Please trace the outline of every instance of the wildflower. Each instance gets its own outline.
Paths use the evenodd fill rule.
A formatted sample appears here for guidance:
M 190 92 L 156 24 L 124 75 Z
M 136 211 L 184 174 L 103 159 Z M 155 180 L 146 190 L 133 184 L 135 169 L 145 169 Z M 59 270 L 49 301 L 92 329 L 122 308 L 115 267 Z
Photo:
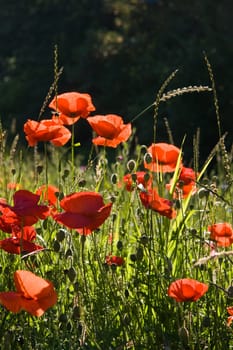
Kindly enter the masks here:
M 59 119 L 63 124 L 67 125 L 71 125 L 78 121 L 80 118 L 87 118 L 91 111 L 95 111 L 95 107 L 92 102 L 91 96 L 86 93 L 70 92 L 66 92 L 57 96 L 50 102 L 49 107 L 60 113 L 59 115 Z
M 148 162 L 144 161 L 144 167 L 154 172 L 171 172 L 175 171 L 178 158 L 180 153 L 180 149 L 171 144 L 163 143 L 152 143 L 152 145 L 148 148 L 147 152 L 152 156 L 151 162 Z
M 26 254 L 37 250 L 41 250 L 44 248 L 43 247 L 32 242 L 36 237 L 36 231 L 33 227 L 29 226 L 26 226 L 22 228 L 22 229 L 16 226 L 12 229 L 12 233 L 10 238 L 7 238 L 0 241 L 0 248 L 11 254 L 20 254 L 22 253 Z
M 227 306 L 227 311 L 230 316 L 227 318 L 227 326 L 230 326 L 233 320 L 233 306 L 229 306 L 228 308 Z
M 176 190 L 173 195 L 174 198 L 179 198 L 180 195 L 182 198 L 186 198 L 190 193 L 190 191 L 192 195 L 197 192 L 196 184 L 195 179 L 196 181 L 196 175 L 193 169 L 192 168 L 182 167 L 181 170 L 178 180 L 176 184 Z M 169 184 L 167 184 L 165 188 L 170 189 L 171 185 L 171 183 Z
M 210 225 L 208 226 L 208 230 L 210 233 L 210 239 L 216 241 L 218 247 L 219 246 L 226 247 L 230 246 L 233 242 L 233 230 L 232 226 L 228 223 L 216 223 L 212 225 Z
M 122 266 L 125 262 L 124 258 L 123 257 L 110 255 L 111 256 L 106 256 L 105 261 L 107 265 L 111 265 Z
M 51 119 L 46 119 L 39 122 L 32 120 L 28 119 L 28 120 L 24 125 L 24 130 L 29 146 L 34 147 L 38 142 L 42 141 L 44 142 L 49 141 L 57 147 L 65 145 L 71 137 L 71 132 L 65 127 L 61 124 L 59 120 L 54 117 Z
M 53 214 L 54 212 L 55 214 L 58 201 L 58 199 L 57 195 L 59 194 L 59 190 L 56 186 L 50 185 L 42 185 L 37 189 L 35 193 L 38 195 L 39 195 L 43 202 L 47 202 L 48 204 L 51 207 Z
M 36 275 L 29 271 L 23 270 L 19 270 L 14 273 L 14 279 L 16 291 L 0 292 L 0 302 L 5 308 L 14 313 L 18 313 L 22 310 L 24 310 L 31 314 L 31 315 L 39 317 L 43 315 L 46 310 L 54 305 L 57 301 L 57 295 L 51 282 L 44 279 Z
M 133 174 L 126 174 L 123 178 L 126 188 L 127 191 L 132 191 L 134 187 L 133 185 L 136 183 L 136 185 L 137 185 L 141 184 L 144 188 L 148 188 L 151 184 L 152 180 L 152 178 L 148 173 L 143 171 L 140 171 Z
M 176 212 L 172 206 L 172 202 L 166 199 L 159 196 L 156 190 L 157 189 L 147 189 L 149 190 L 140 192 L 140 198 L 143 205 L 148 209 L 150 209 L 159 213 L 160 215 L 165 216 L 170 219 L 174 218 L 176 216 Z
M 94 144 L 104 146 L 116 148 L 120 143 L 127 141 L 130 136 L 132 132 L 131 123 L 124 124 L 122 117 L 114 114 L 109 114 L 107 115 L 98 115 L 91 117 L 87 118 L 87 119 L 93 130 L 97 133 L 98 137 L 94 138 L 92 141 Z
M 196 301 L 200 298 L 206 293 L 208 289 L 208 285 L 205 284 L 193 279 L 185 278 L 184 279 L 180 279 L 175 281 L 171 283 L 168 289 L 168 296 L 174 298 L 177 302 Z
M 77 231 L 85 235 L 89 234 L 103 224 L 103 223 L 109 216 L 111 211 L 112 203 L 104 204 L 102 196 L 100 194 L 93 192 L 77 192 L 69 195 L 63 198 L 60 202 L 61 208 L 65 210 L 65 212 L 54 215 L 54 219 L 58 222 L 72 229 L 82 229 Z
M 26 190 L 17 190 L 13 196 L 14 206 L 10 206 L 9 204 L 4 203 L 0 203 L 0 211 L 2 215 L 0 218 L 0 225 L 4 226 L 9 230 L 12 225 L 25 226 L 30 226 L 36 223 L 40 219 L 44 219 L 50 214 L 48 206 L 42 205 L 38 205 L 39 199 L 40 201 L 40 196 Z

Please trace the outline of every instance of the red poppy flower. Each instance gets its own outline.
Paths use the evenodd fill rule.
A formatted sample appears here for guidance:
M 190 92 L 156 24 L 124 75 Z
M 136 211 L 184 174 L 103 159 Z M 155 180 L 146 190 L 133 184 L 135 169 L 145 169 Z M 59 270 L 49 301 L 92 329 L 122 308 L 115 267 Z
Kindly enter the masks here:
M 22 253 L 26 254 L 37 250 L 41 250 L 44 248 L 43 247 L 32 242 L 36 237 L 36 232 L 34 228 L 30 226 L 25 226 L 23 229 L 23 237 L 22 234 L 22 230 L 18 227 L 19 228 L 14 227 L 11 237 L 0 241 L 0 248 L 11 254 L 18 254 L 18 255 Z
M 196 301 L 200 298 L 206 293 L 208 289 L 208 285 L 205 284 L 195 280 L 194 279 L 184 278 L 185 279 L 180 279 L 175 281 L 171 283 L 168 289 L 168 296 L 174 298 L 177 302 Z
M 11 233 L 14 227 L 15 226 L 19 228 L 21 227 L 21 218 L 14 213 L 9 207 L 3 206 L 0 205 L 0 230 L 7 233 Z
M 53 99 L 49 105 L 49 107 L 60 113 L 59 119 L 62 123 L 66 125 L 71 125 L 78 121 L 80 117 L 86 119 L 90 112 L 95 111 L 95 107 L 92 102 L 91 96 L 89 94 L 85 93 L 71 92 L 67 92 L 69 93 L 64 93 L 59 95 Z
M 54 219 L 58 222 L 72 229 L 81 229 L 80 233 L 88 234 L 92 231 L 98 228 L 107 219 L 110 214 L 112 203 L 104 204 L 102 196 L 98 193 L 92 192 L 80 192 L 71 194 L 63 198 L 60 202 L 61 208 L 65 210 L 65 212 L 54 215 Z
M 132 191 L 134 187 L 132 186 L 136 183 L 137 185 L 141 184 L 144 188 L 148 188 L 151 184 L 152 183 L 152 179 L 150 175 L 147 173 L 143 171 L 140 171 L 133 174 L 126 174 L 123 178 L 126 188 L 127 191 Z M 134 180 L 133 178 L 134 176 Z
M 160 215 L 165 216 L 170 219 L 174 218 L 176 216 L 176 212 L 172 206 L 172 202 L 166 199 L 159 196 L 156 190 L 157 189 L 147 189 L 149 190 L 140 192 L 140 198 L 142 203 L 146 208 L 150 209 L 159 213 Z
M 71 132 L 59 122 L 58 118 L 53 117 L 52 119 L 47 120 L 43 120 L 39 122 L 29 119 L 24 125 L 24 130 L 29 146 L 34 147 L 38 142 L 42 141 L 44 142 L 49 141 L 57 147 L 65 145 L 71 137 Z
M 109 114 L 107 115 L 98 115 L 91 117 L 87 118 L 87 119 L 93 130 L 97 133 L 98 137 L 93 139 L 92 142 L 97 145 L 111 147 L 115 148 L 121 143 L 127 141 L 130 136 L 132 132 L 131 125 L 130 123 L 124 124 L 123 120 L 120 116 L 113 114 Z
M 5 224 L 6 228 L 12 227 L 12 225 L 22 226 L 30 226 L 36 223 L 40 219 L 44 219 L 49 216 L 50 212 L 48 206 L 42 205 L 38 205 L 39 199 L 40 201 L 40 196 L 32 193 L 32 192 L 25 190 L 19 190 L 14 193 L 13 200 L 15 206 L 11 206 L 7 204 L 0 203 L 0 211 L 2 214 L 0 221 L 0 226 Z M 4 232 L 9 232 L 8 230 Z
M 29 271 L 19 270 L 14 273 L 14 279 L 16 291 L 4 292 L 0 292 L 0 302 L 5 308 L 14 313 L 18 313 L 22 310 L 24 310 L 31 314 L 31 315 L 39 317 L 43 315 L 46 310 L 54 305 L 57 301 L 57 295 L 54 289 L 53 284 L 49 281 L 45 280 Z
M 179 197 L 185 198 L 191 193 L 192 195 L 196 193 L 197 189 L 195 179 L 196 181 L 196 175 L 193 169 L 191 168 L 182 167 L 181 170 L 176 186 L 176 191 L 174 191 L 173 197 L 176 198 L 181 198 Z M 166 188 L 170 189 L 171 185 L 171 183 L 166 185 Z
M 152 155 L 152 160 L 150 163 L 144 162 L 144 167 L 154 172 L 171 172 L 175 171 L 178 158 L 180 153 L 180 149 L 171 144 L 163 143 L 154 143 L 147 149 L 148 153 Z
M 36 194 L 40 196 L 43 202 L 47 202 L 50 206 L 56 207 L 58 199 L 57 194 L 59 193 L 59 189 L 55 186 L 51 185 L 42 185 L 36 190 Z
M 233 306 L 229 306 L 231 307 L 227 307 L 227 311 L 230 316 L 227 318 L 227 326 L 230 326 L 233 320 Z
M 210 239 L 215 241 L 217 242 L 217 246 L 227 247 L 231 245 L 233 242 L 233 230 L 232 226 L 228 223 L 215 223 L 217 224 L 210 225 L 208 226 L 208 230 L 210 233 Z
M 105 261 L 107 265 L 113 265 L 122 266 L 125 262 L 124 258 L 122 257 L 116 256 L 112 256 L 112 255 L 110 256 L 106 256 Z

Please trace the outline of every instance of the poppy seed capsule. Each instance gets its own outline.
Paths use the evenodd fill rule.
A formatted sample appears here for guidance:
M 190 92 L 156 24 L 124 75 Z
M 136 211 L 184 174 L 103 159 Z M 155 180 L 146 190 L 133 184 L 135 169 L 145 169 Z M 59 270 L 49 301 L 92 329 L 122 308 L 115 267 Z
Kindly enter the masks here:
M 136 162 L 132 159 L 128 161 L 127 164 L 127 168 L 129 172 L 133 172 L 135 170 L 136 166 Z

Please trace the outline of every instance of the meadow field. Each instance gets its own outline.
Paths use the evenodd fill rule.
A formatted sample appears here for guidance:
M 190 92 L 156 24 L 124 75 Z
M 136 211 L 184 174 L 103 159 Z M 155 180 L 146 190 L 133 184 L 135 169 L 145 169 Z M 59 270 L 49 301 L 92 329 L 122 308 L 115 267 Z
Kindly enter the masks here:
M 124 117 L 110 112 L 106 115 L 96 114 L 96 108 L 89 93 L 58 91 L 60 72 L 56 65 L 54 81 L 38 115 L 24 123 L 24 134 L 29 147 L 21 147 L 17 136 L 9 145 L 8 131 L 1 128 L 0 157 L 1 166 L 0 199 L 0 267 L 1 271 L 0 290 L 0 321 L 1 349 L 112 350 L 134 349 L 139 350 L 174 349 L 197 350 L 208 349 L 225 350 L 233 347 L 233 331 L 231 323 L 233 319 L 233 233 L 232 148 L 228 150 L 224 141 L 229 135 L 222 134 L 220 114 L 212 69 L 206 57 L 210 80 L 209 86 L 191 86 L 169 91 L 169 84 L 176 74 L 176 70 L 164 82 L 151 105 L 144 109 L 127 124 Z M 189 93 L 212 94 L 216 113 L 213 117 L 213 126 L 219 129 L 219 140 L 204 162 L 200 160 L 199 133 L 195 133 L 193 139 L 193 156 L 190 160 L 186 158 L 187 141 L 185 135 L 181 144 L 175 144 L 168 120 L 164 120 L 167 131 L 167 139 L 157 143 L 159 110 L 160 104 Z M 150 110 L 153 115 L 153 138 L 148 146 L 138 144 L 134 122 L 138 118 L 144 118 L 144 110 Z M 82 147 L 76 139 L 74 126 L 78 125 L 80 118 L 85 119 L 94 132 L 88 156 L 82 154 Z M 50 113 L 43 113 L 48 106 Z

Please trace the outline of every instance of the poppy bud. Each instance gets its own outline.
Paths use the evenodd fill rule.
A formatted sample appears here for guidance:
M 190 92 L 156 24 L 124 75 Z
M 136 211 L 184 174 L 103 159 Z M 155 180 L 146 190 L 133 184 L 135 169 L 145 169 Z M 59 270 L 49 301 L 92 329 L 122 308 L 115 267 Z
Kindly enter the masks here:
M 61 314 L 59 317 L 59 322 L 64 323 L 68 322 L 67 321 L 67 315 L 65 314 Z
M 147 245 L 149 241 L 149 237 L 144 234 L 144 236 L 143 234 L 140 238 L 140 243 L 144 245 Z
M 137 261 L 141 261 L 143 258 L 143 249 L 144 248 L 141 247 L 137 248 L 137 250 L 136 255 Z
M 71 257 L 73 256 L 73 252 L 71 248 L 68 248 L 66 252 L 65 251 L 65 256 L 66 258 Z
M 151 179 L 149 178 L 151 178 L 149 173 L 145 173 L 144 176 L 144 181 L 147 182 Z
M 144 156 L 144 162 L 148 164 L 150 164 L 152 161 L 152 155 L 150 153 L 146 153 Z
M 73 314 L 72 315 L 73 319 L 79 319 L 80 317 L 80 307 L 76 305 L 73 309 Z
M 135 161 L 131 159 L 131 161 L 130 159 L 127 163 L 127 168 L 129 172 L 133 172 L 135 170 L 136 166 L 136 162 Z
M 67 274 L 68 276 L 68 277 L 72 283 L 75 279 L 77 274 L 76 273 L 75 269 L 72 267 L 68 270 Z
M 53 248 L 55 252 L 59 252 L 60 250 L 60 244 L 58 240 L 55 240 L 53 246 Z
M 179 331 L 179 335 L 183 345 L 187 346 L 189 342 L 189 334 L 188 329 L 184 326 L 180 328 Z
M 203 197 L 208 197 L 209 193 L 209 191 L 203 188 L 202 188 L 198 191 L 198 195 L 200 199 L 205 198 Z
M 86 184 L 86 180 L 82 179 L 83 180 L 80 180 L 78 184 L 80 188 L 81 187 L 84 187 Z
M 38 165 L 36 169 L 38 174 L 41 174 L 43 170 L 43 166 L 42 165 Z
M 66 231 L 64 229 L 60 229 L 57 233 L 56 236 L 58 241 L 61 242 L 65 239 Z
M 117 244 L 117 249 L 122 250 L 123 246 L 123 245 L 122 241 L 118 241 Z
M 135 254 L 131 254 L 130 257 L 131 261 L 135 262 L 137 259 L 137 255 Z
M 233 286 L 230 286 L 227 291 L 228 297 L 232 298 L 233 296 Z
M 69 175 L 70 171 L 68 169 L 64 169 L 63 177 L 65 178 Z
M 114 172 L 111 176 L 111 182 L 112 184 L 116 184 L 117 182 L 117 174 L 115 173 Z

